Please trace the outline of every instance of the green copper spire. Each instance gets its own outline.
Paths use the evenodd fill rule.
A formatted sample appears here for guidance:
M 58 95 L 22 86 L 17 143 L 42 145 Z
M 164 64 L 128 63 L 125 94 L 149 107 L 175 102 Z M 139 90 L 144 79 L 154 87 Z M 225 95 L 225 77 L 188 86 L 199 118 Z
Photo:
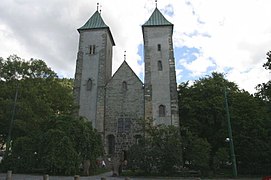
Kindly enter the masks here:
M 157 8 L 157 6 L 154 11 L 148 21 L 144 24 L 142 25 L 145 26 L 164 26 L 168 25 L 172 26 L 173 24 L 168 21 Z
M 103 20 L 100 13 L 99 14 L 99 10 L 97 6 L 97 10 L 90 18 L 82 27 L 78 29 L 79 33 L 82 31 L 86 30 L 97 29 L 107 29 L 108 31 L 113 44 L 114 46 L 115 44 L 115 43 L 111 32 L 109 26 L 106 25 Z
M 97 11 L 99 10 L 97 10 L 84 25 L 80 28 L 78 30 L 96 29 L 99 28 L 108 28 L 108 27 L 104 22 L 99 12 Z

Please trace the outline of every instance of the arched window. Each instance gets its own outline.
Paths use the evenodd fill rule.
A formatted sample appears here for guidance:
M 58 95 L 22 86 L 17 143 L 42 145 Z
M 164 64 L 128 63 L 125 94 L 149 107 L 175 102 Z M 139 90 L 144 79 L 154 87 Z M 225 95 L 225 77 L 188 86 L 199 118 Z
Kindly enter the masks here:
M 92 80 L 90 79 L 87 80 L 87 85 L 86 86 L 88 91 L 90 91 L 92 88 Z
M 123 118 L 119 118 L 118 121 L 118 131 L 119 133 L 123 133 L 124 131 L 124 119 Z
M 158 64 L 158 71 L 162 71 L 163 70 L 162 63 L 159 59 Z
M 122 154 L 123 158 L 122 156 L 123 161 L 126 161 L 127 163 L 127 151 L 126 150 L 122 150 L 123 153 Z
M 131 126 L 131 119 L 129 118 L 125 118 L 124 123 L 124 132 L 130 132 Z
M 159 117 L 165 117 L 165 106 L 164 105 L 160 105 L 159 108 Z
M 157 50 L 160 51 L 161 51 L 161 44 L 158 44 L 157 46 Z
M 92 50 L 94 55 L 95 53 L 95 46 L 94 44 L 92 49 L 94 50 Z
M 113 154 L 115 150 L 115 139 L 114 135 L 111 134 L 107 136 L 108 142 L 108 154 Z
M 124 81 L 122 83 L 122 89 L 123 91 L 127 91 L 127 83 L 128 82 Z
M 127 117 L 126 118 L 120 117 L 122 118 L 118 118 L 118 125 L 117 123 L 118 131 L 119 133 L 130 132 L 132 124 L 131 118 Z
M 89 54 L 95 54 L 95 45 L 90 45 L 89 50 Z

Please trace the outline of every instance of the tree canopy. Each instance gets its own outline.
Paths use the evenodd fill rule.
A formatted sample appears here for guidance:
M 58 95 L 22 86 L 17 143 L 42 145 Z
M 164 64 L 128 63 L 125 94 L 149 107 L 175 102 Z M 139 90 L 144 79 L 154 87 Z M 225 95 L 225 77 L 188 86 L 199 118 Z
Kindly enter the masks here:
M 179 98 L 180 120 L 182 134 L 184 134 L 184 140 L 191 132 L 191 134 L 200 138 L 206 139 L 210 146 L 209 168 L 215 171 L 220 166 L 225 166 L 226 162 L 230 162 L 230 159 L 224 155 L 225 150 L 229 150 L 229 145 L 224 141 L 228 136 L 228 132 L 225 107 L 224 90 L 226 89 L 228 95 L 228 99 L 231 118 L 231 123 L 235 148 L 235 152 L 238 163 L 239 171 L 243 171 L 249 172 L 253 166 L 261 167 L 266 169 L 271 164 L 270 160 L 266 160 L 271 155 L 268 149 L 271 147 L 269 142 L 270 134 L 268 134 L 270 127 L 266 126 L 270 121 L 267 109 L 262 99 L 253 96 L 244 90 L 240 90 L 236 84 L 225 79 L 223 74 L 216 73 L 212 73 L 212 75 L 199 79 L 192 85 L 188 87 L 188 83 L 182 83 L 179 87 Z M 184 158 L 188 158 L 191 151 L 188 151 Z
M 182 164 L 182 159 L 181 152 L 182 152 L 180 135 L 178 127 L 161 125 L 157 126 L 152 126 L 146 123 L 145 129 L 146 137 L 142 139 L 139 143 L 134 145 L 130 148 L 128 160 L 128 165 L 129 163 L 131 169 L 144 171 L 146 173 L 172 174 L 172 173 L 176 172 L 178 167 Z
M 26 61 L 15 55 L 13 55 L 6 59 L 0 58 L 1 69 L 0 76 L 0 142 L 2 151 L 7 142 L 10 135 L 11 139 L 11 147 L 9 152 L 5 157 L 2 163 L 2 170 L 11 169 L 17 172 L 27 172 L 44 171 L 55 174 L 73 174 L 79 171 L 79 166 L 83 160 L 90 160 L 94 164 L 97 157 L 103 154 L 101 139 L 100 135 L 93 129 L 90 122 L 74 116 L 74 103 L 72 91 L 73 83 L 73 79 L 60 79 L 53 70 L 48 67 L 44 61 L 33 59 Z M 10 126 L 12 114 L 14 117 L 14 123 Z M 16 91 L 18 95 L 15 103 L 15 97 Z M 15 113 L 11 110 L 15 107 Z
M 0 57 L 0 68 L 1 66 L 0 76 L 1 80 L 7 81 L 12 80 L 18 78 L 22 79 L 33 78 L 56 78 L 57 74 L 47 66 L 45 62 L 39 59 L 31 59 L 28 61 L 26 61 L 16 55 L 10 55 L 5 61 L 4 59 Z
M 257 96 L 264 100 L 267 104 L 269 108 L 270 114 L 271 112 L 271 80 L 267 81 L 269 82 L 264 82 L 261 84 L 260 84 L 255 88 L 259 91 L 256 93 L 256 97 Z M 270 51 L 268 52 L 267 53 L 267 62 L 263 64 L 263 66 L 265 69 L 270 71 L 271 74 L 271 51 Z

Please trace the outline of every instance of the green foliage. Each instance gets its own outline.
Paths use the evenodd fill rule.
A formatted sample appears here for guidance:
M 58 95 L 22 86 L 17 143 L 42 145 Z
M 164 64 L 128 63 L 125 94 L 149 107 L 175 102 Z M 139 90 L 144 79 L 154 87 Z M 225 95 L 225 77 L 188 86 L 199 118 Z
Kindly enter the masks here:
M 260 159 L 256 159 L 258 157 L 255 157 L 256 161 L 257 165 L 259 163 L 265 166 L 258 169 L 271 169 L 271 162 L 268 160 L 271 159 L 266 157 L 270 156 L 269 157 L 271 156 L 270 146 L 271 148 L 270 138 L 271 140 L 271 87 L 271 80 L 268 81 L 268 82 L 260 84 L 256 87 L 257 91 L 258 92 L 254 95 L 259 99 L 261 108 L 264 107 L 267 109 L 267 113 L 262 114 L 266 116 L 262 122 L 260 123 L 265 127 L 258 132 L 256 132 L 255 129 L 252 130 L 253 134 L 258 138 L 256 139 L 250 140 L 252 139 L 247 139 L 246 142 L 251 141 L 247 144 L 251 146 L 255 145 L 254 146 L 256 145 L 257 147 L 253 149 L 250 153 L 257 153 Z M 271 51 L 270 51 L 266 53 L 267 57 L 267 61 L 263 66 L 265 69 L 270 71 L 271 73 Z M 249 165 L 252 166 L 256 164 L 254 164 Z M 262 159 L 264 158 L 268 158 L 266 159 Z M 265 143 L 268 142 L 267 144 Z
M 202 138 L 198 138 L 197 136 L 190 134 L 192 133 L 188 133 L 183 137 L 181 138 L 185 139 L 185 141 L 183 149 L 184 161 L 185 161 L 184 166 L 195 170 L 200 170 L 203 172 L 208 170 L 209 168 L 209 159 L 211 147 L 207 140 Z
M 16 55 L 11 55 L 5 61 L 2 57 L 0 63 L 1 68 L 0 75 L 0 80 L 10 81 L 18 78 L 22 79 L 31 78 L 55 78 L 57 77 L 56 73 L 49 68 L 44 61 L 35 59 L 30 59 L 30 61 L 26 61 L 22 59 Z
M 94 163 L 97 157 L 102 155 L 101 136 L 91 127 L 90 123 L 82 119 L 78 119 L 68 116 L 61 115 L 56 117 L 56 116 L 37 122 L 36 127 L 37 128 L 36 132 L 40 131 L 39 133 L 31 134 L 16 138 L 12 147 L 12 152 L 8 160 L 12 162 L 12 167 L 15 172 L 34 172 L 40 169 L 51 174 L 61 174 L 70 175 L 75 173 L 79 173 L 79 167 L 81 162 L 85 159 L 90 159 Z M 85 139 L 84 146 L 81 145 Z M 80 133 L 83 128 L 83 135 Z
M 206 139 L 211 144 L 210 161 L 210 167 L 212 167 L 213 159 L 214 155 L 218 149 L 222 146 L 227 135 L 226 121 L 224 107 L 224 99 L 223 94 L 224 84 L 226 84 L 233 92 L 238 91 L 237 86 L 233 83 L 229 82 L 225 80 L 222 74 L 214 73 L 212 75 L 201 79 L 197 81 L 191 86 L 189 87 L 187 83 L 179 86 L 180 91 L 179 94 L 180 123 L 185 127 L 193 134 L 201 138 Z
M 229 150 L 229 144 L 224 141 L 228 136 L 228 131 L 225 108 L 224 87 L 227 87 L 229 105 L 235 150 L 239 170 L 250 171 L 251 166 L 265 167 L 271 163 L 268 157 L 271 153 L 267 149 L 270 145 L 268 138 L 270 138 L 270 117 L 264 103 L 260 98 L 252 96 L 248 92 L 238 89 L 237 85 L 226 80 L 222 74 L 214 73 L 212 75 L 198 80 L 192 86 L 188 86 L 188 83 L 182 83 L 179 87 L 179 101 L 180 123 L 186 131 L 190 132 L 199 138 L 206 139 L 210 146 L 209 167 L 212 171 L 213 170 L 226 165 L 227 159 L 226 161 L 225 149 Z M 199 157 L 201 157 L 194 152 L 190 154 L 185 154 L 184 158 L 187 159 L 194 154 Z M 200 144 L 200 141 L 195 144 Z M 266 161 L 262 162 L 264 158 Z M 201 164 L 199 162 L 195 164 Z
M 137 169 L 143 171 L 147 173 L 172 174 L 172 173 L 176 172 L 177 168 L 181 166 L 182 162 L 181 153 L 181 141 L 179 132 L 179 128 L 172 126 L 168 126 L 160 125 L 155 127 L 147 125 L 145 129 L 147 134 L 145 139 L 139 144 L 132 146 L 129 151 L 129 163 L 132 169 Z
M 271 70 L 271 51 L 267 52 L 266 56 L 267 54 L 267 61 L 268 62 L 264 63 L 263 67 L 268 70 Z
M 73 81 L 70 79 L 59 79 L 53 71 L 41 60 L 35 60 L 25 61 L 14 55 L 5 60 L 0 58 L 1 71 L 0 86 L 0 143 L 2 147 L 7 141 L 8 134 L 12 112 L 11 110 L 14 105 L 14 96 L 17 88 L 18 92 L 18 99 L 16 104 L 16 111 L 11 133 L 12 146 L 9 155 L 6 154 L 2 164 L 2 170 L 6 170 L 11 168 L 16 172 L 45 172 L 55 174 L 73 174 L 79 171 L 79 166 L 83 160 L 90 159 L 94 165 L 97 157 L 102 154 L 102 145 L 100 135 L 92 128 L 91 123 L 81 118 L 80 119 L 73 117 L 74 106 L 73 102 L 72 87 Z
M 68 137 L 66 133 L 58 129 L 49 129 L 44 135 L 44 139 L 42 139 L 42 145 L 40 145 L 45 147 L 38 153 L 41 153 L 42 159 L 41 159 L 44 164 L 40 164 L 45 168 L 51 173 L 55 174 L 59 173 L 64 174 L 73 174 L 78 171 L 78 165 L 79 163 L 77 154 L 74 147 L 74 142 L 72 142 L 70 137 Z
M 266 127 L 266 123 L 271 120 L 268 117 L 267 111 L 262 101 L 244 92 L 245 93 L 240 93 L 232 95 L 232 104 L 231 115 L 233 122 L 233 127 L 235 130 L 233 134 L 235 138 L 236 150 L 237 155 L 239 155 L 238 160 L 243 163 L 239 166 L 242 168 L 248 168 L 253 164 L 259 166 L 262 164 L 262 159 L 268 159 L 269 152 L 267 148 L 269 140 L 268 139 L 268 128 Z
M 221 169 L 225 167 L 230 158 L 229 157 L 229 152 L 227 148 L 223 147 L 221 148 L 219 148 L 215 155 L 214 160 L 214 166 L 215 170 L 217 170 Z
M 266 101 L 267 104 L 270 105 L 271 97 L 271 81 L 266 82 L 268 83 L 264 83 L 257 85 L 256 89 L 259 91 L 256 93 L 256 97 L 257 96 L 265 101 Z M 271 109 L 270 110 L 271 112 Z
M 256 88 L 258 91 L 255 95 L 260 98 L 264 100 L 266 104 L 267 108 L 268 107 L 270 115 L 271 115 L 271 82 L 269 79 L 269 81 L 265 83 L 265 82 L 261 84 L 259 84 Z M 271 73 L 271 52 L 270 50 L 267 54 L 267 61 L 268 62 L 264 63 L 263 67 L 267 70 L 269 70 Z
M 14 141 L 13 145 L 14 144 L 12 151 L 13 151 L 12 154 L 19 154 L 16 156 L 11 156 L 12 158 L 14 170 L 20 172 L 22 168 L 23 170 L 27 172 L 30 172 L 32 167 L 36 165 L 37 162 L 36 161 L 35 146 L 33 141 L 30 137 L 24 136 L 20 137 L 19 137 Z M 29 166 L 30 165 L 32 166 Z

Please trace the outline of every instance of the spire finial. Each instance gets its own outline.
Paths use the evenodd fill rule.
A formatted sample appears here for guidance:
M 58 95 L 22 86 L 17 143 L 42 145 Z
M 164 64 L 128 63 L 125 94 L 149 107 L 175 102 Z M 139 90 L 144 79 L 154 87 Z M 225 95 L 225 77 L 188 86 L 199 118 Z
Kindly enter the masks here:
M 157 0 L 155 0 L 156 7 L 157 9 Z
M 99 11 L 101 15 L 102 9 L 101 11 L 102 7 L 100 4 L 100 11 Z
M 126 61 L 126 49 L 124 52 L 124 61 Z
M 97 12 L 99 9 L 99 3 L 97 3 Z

